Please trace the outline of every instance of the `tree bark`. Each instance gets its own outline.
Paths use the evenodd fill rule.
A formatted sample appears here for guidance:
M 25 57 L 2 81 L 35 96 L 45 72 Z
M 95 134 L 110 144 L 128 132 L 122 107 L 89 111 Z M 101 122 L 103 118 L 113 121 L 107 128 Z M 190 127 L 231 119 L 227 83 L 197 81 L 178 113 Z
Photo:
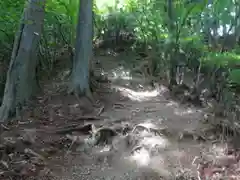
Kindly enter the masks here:
M 75 47 L 75 54 L 73 59 L 73 63 L 72 76 L 70 87 L 70 92 L 74 92 L 76 96 L 77 95 L 83 96 L 84 95 L 89 96 L 87 97 L 91 96 L 89 81 L 89 63 L 92 57 L 92 40 L 93 22 L 92 24 L 93 19 L 93 15 L 92 11 L 93 1 L 91 0 L 81 0 L 79 6 L 79 14 L 77 28 L 77 33 Z
M 7 74 L 7 78 L 5 86 L 3 101 L 0 110 L 0 122 L 6 120 L 20 111 L 22 107 L 26 102 L 34 93 L 36 89 L 37 85 L 36 80 L 36 73 L 37 51 L 43 24 L 44 20 L 44 16 L 45 0 L 28 0 L 27 5 L 23 13 L 19 30 L 16 34 L 15 40 L 10 63 L 9 68 Z
M 169 85 L 169 89 L 171 90 L 173 86 L 177 84 L 176 79 L 177 65 L 176 61 L 176 57 L 175 57 L 177 53 L 176 54 L 178 43 L 178 34 L 176 34 L 176 28 L 174 24 L 175 18 L 173 16 L 173 4 L 172 0 L 167 0 L 167 8 L 169 23 L 168 22 L 168 27 L 170 35 L 170 41 L 171 39 L 170 47 L 171 51 L 170 52 L 170 70 L 169 74 L 170 78 Z M 174 40 L 176 41 L 173 41 Z

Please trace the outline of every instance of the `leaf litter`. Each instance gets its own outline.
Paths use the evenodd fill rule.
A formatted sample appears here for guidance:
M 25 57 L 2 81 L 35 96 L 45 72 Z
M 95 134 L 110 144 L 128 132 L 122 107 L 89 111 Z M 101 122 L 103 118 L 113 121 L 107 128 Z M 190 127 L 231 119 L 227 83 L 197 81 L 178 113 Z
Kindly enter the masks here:
M 151 99 L 147 102 L 137 103 L 125 98 L 121 95 L 117 93 L 110 94 L 115 98 L 107 96 L 107 100 L 103 103 L 96 102 L 96 106 L 81 108 L 84 104 L 85 99 L 80 99 L 82 105 L 78 106 L 79 101 L 74 97 L 66 96 L 65 93 L 47 84 L 43 95 L 33 100 L 33 105 L 26 108 L 21 118 L 11 120 L 7 123 L 1 124 L 0 129 L 0 178 L 4 180 L 12 179 L 16 180 L 25 179 L 55 179 L 62 180 L 66 179 L 70 180 L 81 179 L 130 179 L 135 180 L 140 179 L 196 179 L 200 180 L 211 179 L 239 179 L 240 167 L 240 155 L 238 149 L 225 144 L 218 141 L 213 141 L 211 134 L 217 135 L 210 127 L 212 132 L 202 131 L 195 125 L 189 129 L 180 127 L 192 126 L 184 120 L 194 117 L 177 117 L 168 105 L 170 100 L 163 97 Z M 164 116 L 166 120 L 160 123 L 159 118 Z M 146 122 L 146 119 L 155 119 L 151 121 Z M 204 120 L 204 115 L 199 116 Z

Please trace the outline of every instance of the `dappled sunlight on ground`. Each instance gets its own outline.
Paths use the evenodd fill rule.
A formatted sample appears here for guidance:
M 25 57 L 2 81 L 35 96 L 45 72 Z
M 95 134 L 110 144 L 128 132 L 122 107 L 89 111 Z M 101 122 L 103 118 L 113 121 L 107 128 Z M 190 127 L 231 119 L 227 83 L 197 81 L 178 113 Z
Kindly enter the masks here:
M 179 105 L 180 104 L 174 101 L 168 101 L 170 102 L 166 103 L 166 106 L 173 106 L 178 107 Z
M 158 148 L 165 148 L 170 144 L 168 140 L 168 139 L 162 137 L 158 137 L 154 136 L 156 137 L 145 137 L 140 141 L 140 145 L 145 146 L 147 146 L 151 148 L 157 147 Z
M 163 94 L 169 91 L 167 87 L 162 85 L 158 85 L 160 86 L 157 88 L 159 92 L 160 95 L 165 95 Z
M 110 80 L 122 79 L 125 80 L 132 80 L 133 78 L 130 73 L 130 70 L 124 70 L 124 67 L 120 66 L 120 67 L 111 71 L 111 75 L 109 77 Z
M 215 144 L 214 144 L 209 148 L 209 152 L 210 152 L 215 155 L 218 156 L 225 156 L 226 152 L 228 148 L 227 144 L 225 144 L 221 143 L 223 144 L 217 144 L 219 145 Z
M 24 139 L 32 141 L 33 133 L 40 133 L 36 135 L 42 138 L 53 148 L 57 150 L 61 148 L 68 151 L 63 157 L 64 161 L 63 167 L 56 175 L 56 179 L 61 180 L 74 180 L 85 179 L 89 180 L 104 179 L 127 180 L 125 173 L 132 179 L 137 179 L 141 180 L 146 179 L 174 179 L 177 170 L 189 169 L 193 172 L 201 171 L 196 168 L 201 163 L 206 161 L 202 157 L 206 158 L 208 162 L 215 163 L 223 169 L 233 169 L 240 172 L 239 154 L 237 158 L 226 153 L 228 147 L 224 145 L 212 145 L 215 143 L 206 138 L 205 134 L 201 134 L 199 123 L 204 113 L 199 109 L 174 101 L 166 86 L 160 85 L 154 89 L 148 87 L 143 78 L 139 77 L 133 77 L 130 72 L 121 67 L 111 73 L 112 86 L 120 93 L 112 92 L 116 98 L 112 98 L 107 95 L 110 105 L 106 105 L 101 102 L 100 112 L 98 104 L 93 107 L 88 104 L 87 99 L 81 98 L 79 103 L 75 96 L 66 96 L 65 92 L 61 94 L 61 83 L 51 84 L 51 88 L 47 87 L 45 95 L 40 99 L 39 106 L 41 111 L 35 112 L 33 123 L 37 117 L 41 117 L 42 131 L 35 130 L 25 130 L 22 135 Z M 103 136 L 110 139 L 96 144 L 94 133 L 92 124 L 97 130 L 101 129 L 110 130 L 115 133 L 107 133 Z M 45 148 L 34 148 L 32 149 L 41 155 L 45 156 Z M 40 145 L 42 139 L 37 139 L 30 143 Z M 146 177 L 141 173 L 150 170 L 150 173 Z M 215 171 L 216 167 L 205 167 L 211 171 Z M 56 134 L 56 139 L 51 140 L 52 134 Z M 195 134 L 197 138 L 203 136 L 203 140 L 195 139 Z M 154 178 L 149 178 L 153 174 L 157 176 Z M 92 107 L 92 111 L 88 111 L 88 107 Z M 125 98 L 120 97 L 119 93 Z
M 201 154 L 201 156 L 196 156 L 192 164 L 196 166 L 198 165 L 198 169 L 198 173 L 201 178 L 199 179 L 204 179 L 208 177 L 211 179 L 218 179 L 216 180 L 223 179 L 239 179 L 240 175 L 240 171 L 239 152 L 237 152 L 236 149 L 231 148 L 233 147 L 228 147 L 227 143 L 220 143 L 216 144 L 210 145 L 208 150 Z M 208 163 L 204 163 L 200 167 L 199 164 L 203 162 L 207 162 Z
M 89 177 L 94 176 L 93 179 L 97 177 L 104 177 L 104 179 L 110 179 L 107 177 L 119 177 L 128 174 L 134 179 L 140 179 L 135 177 L 143 177 L 141 171 L 147 169 L 158 174 L 157 178 L 144 178 L 147 179 L 174 179 L 170 177 L 175 177 L 177 170 L 191 169 L 192 172 L 197 172 L 197 167 L 201 161 L 192 163 L 194 159 L 200 157 L 203 151 L 211 151 L 211 144 L 207 150 L 205 142 L 204 149 L 200 141 L 194 139 L 191 133 L 195 133 L 202 115 L 199 109 L 192 107 L 188 104 L 183 104 L 173 100 L 167 86 L 154 84 L 155 88 L 151 87 L 147 81 L 141 76 L 131 74 L 131 72 L 115 61 L 118 67 L 114 67 L 106 73 L 111 81 L 112 88 L 116 89 L 117 95 L 121 94 L 124 98 L 120 96 L 113 100 L 108 97 L 114 103 L 113 106 L 106 106 L 100 114 L 104 121 L 90 121 L 98 128 L 109 128 L 118 133 L 108 144 L 98 144 L 90 147 L 86 146 L 82 147 L 82 151 L 80 156 L 84 156 L 88 162 L 76 159 L 76 163 L 80 169 L 88 163 L 97 167 L 92 168 L 89 174 L 85 174 L 82 179 L 90 179 Z M 72 112 L 78 111 L 79 107 L 72 103 L 69 110 Z M 213 154 L 218 155 L 222 152 L 222 148 L 215 148 Z M 190 133 L 189 137 L 186 136 L 189 134 L 183 134 L 185 131 Z M 123 177 L 116 179 L 120 180 L 128 178 Z M 112 65 L 107 62 L 110 67 Z M 159 178 L 160 176 L 165 178 Z
M 123 96 L 125 96 L 134 101 L 146 101 L 156 97 L 159 95 L 159 91 L 156 89 L 152 91 L 147 91 L 137 92 L 128 88 L 119 87 L 118 90 Z
M 192 114 L 196 112 L 196 110 L 192 108 L 182 109 L 178 109 L 180 108 L 174 110 L 174 112 L 175 114 L 181 116 L 189 114 Z
M 101 150 L 100 148 L 100 153 L 108 152 L 112 149 L 111 148 L 110 146 L 104 146 Z
M 137 165 L 142 166 L 147 166 L 149 165 L 151 160 L 149 151 L 148 151 L 144 148 L 142 148 L 134 152 L 133 153 L 131 157 L 130 155 L 130 160 L 131 160 L 135 161 Z
M 147 167 L 151 169 L 162 176 L 168 178 L 175 177 L 176 170 L 173 169 L 177 167 L 183 169 L 191 167 L 192 160 L 194 159 L 195 154 L 198 154 L 195 149 L 191 150 L 192 149 L 182 149 L 176 144 L 175 140 L 169 139 L 170 138 L 160 134 L 155 134 L 146 130 L 142 130 L 138 135 L 139 140 L 138 144 L 132 152 L 130 156 L 126 157 L 125 156 L 125 160 L 135 163 L 139 167 Z M 152 128 L 157 129 L 156 125 L 155 125 L 148 122 L 144 123 L 138 124 L 138 126 L 143 126 L 147 128 Z M 191 143 L 189 145 L 193 147 Z
M 169 171 L 170 169 L 168 168 L 169 164 L 168 155 L 165 150 L 167 148 L 171 146 L 171 143 L 168 138 L 158 133 L 157 130 L 161 126 L 161 122 L 155 122 L 155 124 L 153 119 L 147 119 L 146 121 L 135 126 L 135 127 L 132 132 L 137 140 L 138 138 L 137 144 L 132 150 L 130 155 L 124 158 L 126 160 L 136 164 L 138 168 L 139 167 L 146 167 L 151 169 L 155 172 L 164 176 L 169 177 L 171 173 Z

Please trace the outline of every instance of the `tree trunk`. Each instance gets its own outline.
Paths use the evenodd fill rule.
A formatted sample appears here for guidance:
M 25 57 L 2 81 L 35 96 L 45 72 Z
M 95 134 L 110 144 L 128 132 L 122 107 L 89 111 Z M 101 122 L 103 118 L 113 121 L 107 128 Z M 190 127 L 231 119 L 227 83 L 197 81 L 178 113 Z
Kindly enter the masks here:
M 171 43 L 170 48 L 171 48 L 170 55 L 170 70 L 169 74 L 170 78 L 169 85 L 169 89 L 171 90 L 173 86 L 177 84 L 176 79 L 177 66 L 176 59 L 176 53 L 178 44 L 178 34 L 176 34 L 176 28 L 174 24 L 175 18 L 173 16 L 173 4 L 172 0 L 167 0 L 167 8 L 169 23 L 168 22 L 168 27 L 170 34 Z M 175 40 L 173 43 L 173 39 Z
M 28 3 L 24 11 L 19 29 L 19 30 L 16 34 L 12 55 L 7 75 L 3 100 L 0 110 L 0 121 L 5 121 L 10 117 L 18 113 L 22 106 L 33 94 L 36 89 L 37 85 L 36 80 L 36 73 L 37 51 L 43 24 L 44 20 L 44 16 L 45 0 L 27 0 Z
M 79 13 L 77 29 L 77 33 L 75 47 L 75 54 L 73 59 L 73 63 L 72 76 L 70 87 L 70 92 L 76 93 L 74 94 L 82 96 L 85 95 L 89 97 L 90 96 L 91 97 L 90 87 L 89 82 L 89 63 L 92 57 L 92 37 L 93 25 L 92 21 L 93 15 L 92 11 L 93 1 L 91 0 L 81 0 L 79 6 Z

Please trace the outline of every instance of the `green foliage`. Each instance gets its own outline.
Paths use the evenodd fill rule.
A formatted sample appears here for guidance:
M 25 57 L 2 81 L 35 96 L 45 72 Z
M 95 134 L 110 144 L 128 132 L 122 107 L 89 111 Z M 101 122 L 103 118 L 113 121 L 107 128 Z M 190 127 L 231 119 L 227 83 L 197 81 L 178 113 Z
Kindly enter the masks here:
M 10 37 L 8 36 L 12 36 L 15 32 L 18 26 L 24 6 L 25 2 L 25 0 L 20 0 L 15 2 L 8 0 L 4 1 L 1 1 L 0 4 L 0 8 L 1 6 L 2 10 L 0 13 L 0 41 L 3 42 L 9 40 Z M 12 40 L 12 37 L 11 38 Z
M 236 54 L 232 53 L 228 53 L 229 52 L 225 53 L 208 53 L 208 55 L 206 59 L 204 60 L 206 60 L 206 64 L 219 66 L 224 67 L 229 67 L 229 68 L 234 66 L 236 64 L 240 62 L 240 56 Z
M 2 61 L 11 54 L 12 45 L 14 40 L 15 33 L 18 27 L 19 21 L 21 17 L 25 2 L 25 0 L 20 0 L 15 2 L 8 0 L 4 1 L 2 1 L 0 2 L 0 6 L 2 10 L 0 12 L 0 61 Z
M 95 1 L 93 9 L 95 15 L 94 18 L 94 39 L 106 39 L 113 34 L 116 36 L 118 31 L 132 32 L 136 37 L 136 44 L 145 48 L 150 46 L 153 49 L 155 56 L 152 60 L 158 68 L 158 72 L 165 72 L 165 66 L 169 68 L 172 62 L 170 60 L 174 57 L 178 62 L 183 61 L 188 65 L 187 69 L 195 69 L 201 64 L 201 72 L 208 73 L 217 71 L 220 68 L 230 74 L 226 80 L 230 83 L 240 84 L 240 71 L 234 66 L 240 62 L 239 56 L 240 50 L 237 40 L 226 41 L 232 31 L 236 28 L 236 36 L 240 36 L 237 32 L 240 32 L 240 20 L 239 22 L 240 9 L 237 1 L 225 1 L 221 0 L 211 3 L 206 0 L 200 1 L 178 0 L 173 2 L 170 10 L 166 0 L 126 0 L 124 1 Z M 41 65 L 46 71 L 51 71 L 54 63 L 62 49 L 66 45 L 73 46 L 75 42 L 76 26 L 78 17 L 79 0 L 51 0 L 47 2 L 44 29 L 42 36 L 40 48 Z M 0 48 L 0 58 L 9 61 L 14 38 L 24 6 L 26 0 L 19 0 L 15 2 L 8 0 L 0 1 L 1 8 L 5 10 L 0 12 Z M 223 46 L 227 48 L 227 52 L 222 53 L 221 49 Z M 218 34 L 220 26 L 222 29 L 222 35 Z M 178 53 L 184 53 L 185 56 L 178 57 Z M 172 13 L 172 18 L 169 17 L 169 9 Z M 236 48 L 232 48 L 232 44 L 236 44 Z

